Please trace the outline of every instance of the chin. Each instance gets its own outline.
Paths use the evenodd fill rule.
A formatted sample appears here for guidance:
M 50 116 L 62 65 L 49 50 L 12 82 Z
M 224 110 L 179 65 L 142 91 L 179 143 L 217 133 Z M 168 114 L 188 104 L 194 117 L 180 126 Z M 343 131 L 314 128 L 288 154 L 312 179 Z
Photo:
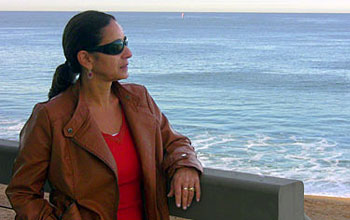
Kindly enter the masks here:
M 119 73 L 117 77 L 117 80 L 127 79 L 129 76 L 128 72 L 124 72 L 126 73 Z

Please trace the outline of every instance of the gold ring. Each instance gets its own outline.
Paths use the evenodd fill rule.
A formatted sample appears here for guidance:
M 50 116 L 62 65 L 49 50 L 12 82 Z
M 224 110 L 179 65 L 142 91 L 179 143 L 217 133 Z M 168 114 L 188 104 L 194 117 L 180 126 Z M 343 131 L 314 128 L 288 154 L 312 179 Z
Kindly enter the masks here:
M 183 190 L 188 190 L 188 188 L 187 187 L 183 187 Z
M 191 191 L 195 191 L 195 188 L 193 187 L 191 187 L 187 190 Z

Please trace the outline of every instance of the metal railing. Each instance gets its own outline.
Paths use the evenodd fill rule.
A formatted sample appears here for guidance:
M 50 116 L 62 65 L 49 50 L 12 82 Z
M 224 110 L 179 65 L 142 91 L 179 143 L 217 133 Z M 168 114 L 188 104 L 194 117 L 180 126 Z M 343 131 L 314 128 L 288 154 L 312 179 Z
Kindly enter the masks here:
M 204 173 L 201 177 L 201 182 L 202 196 L 200 202 L 193 202 L 190 208 L 185 211 L 176 207 L 173 198 L 168 200 L 171 215 L 188 219 L 201 220 L 212 219 L 229 220 L 301 220 L 308 219 L 304 214 L 304 190 L 302 181 L 243 173 L 205 168 Z M 0 183 L 5 184 L 9 183 L 11 176 L 12 164 L 17 154 L 18 146 L 18 142 L 5 140 L 0 140 Z

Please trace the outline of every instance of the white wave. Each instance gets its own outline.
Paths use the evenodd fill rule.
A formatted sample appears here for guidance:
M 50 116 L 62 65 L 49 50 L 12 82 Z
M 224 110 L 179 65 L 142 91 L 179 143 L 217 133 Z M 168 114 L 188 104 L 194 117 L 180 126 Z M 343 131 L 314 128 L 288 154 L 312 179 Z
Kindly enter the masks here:
M 25 121 L 17 119 L 11 119 L 0 117 L 0 138 L 3 139 L 14 140 L 18 140 L 18 138 L 20 131 L 24 125 L 25 123 Z
M 257 140 L 248 140 L 246 146 L 249 148 L 254 147 L 258 146 L 256 147 L 263 146 L 267 146 L 270 144 L 266 142 L 272 139 L 271 137 L 259 134 L 257 136 Z
M 230 136 L 232 135 L 224 135 L 212 136 L 207 132 L 204 134 L 195 136 L 191 141 L 192 141 L 192 144 L 197 148 L 195 149 L 199 150 L 207 149 L 215 145 L 228 143 L 236 140 Z
M 19 132 L 23 127 L 25 123 L 26 122 L 19 122 L 18 124 L 11 126 L 7 127 L 8 130 L 13 131 Z
M 335 141 L 327 139 L 323 137 L 306 137 L 289 136 L 283 137 L 269 136 L 261 134 L 253 136 L 239 136 L 234 134 L 216 135 L 208 132 L 204 135 L 195 136 L 193 141 L 197 144 L 198 155 L 205 167 L 210 167 L 219 169 L 230 170 L 255 174 L 303 180 L 305 187 L 305 194 L 313 194 L 335 196 L 346 196 L 350 197 L 350 174 L 346 165 L 340 166 L 339 160 L 344 160 L 345 156 L 344 152 L 339 150 Z

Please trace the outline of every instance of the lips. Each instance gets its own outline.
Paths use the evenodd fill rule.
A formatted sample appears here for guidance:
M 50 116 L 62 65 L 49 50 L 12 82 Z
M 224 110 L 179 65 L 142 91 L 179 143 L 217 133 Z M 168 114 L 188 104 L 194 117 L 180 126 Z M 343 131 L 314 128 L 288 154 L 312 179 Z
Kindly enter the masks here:
M 128 63 L 120 67 L 122 69 L 127 69 L 128 65 Z

